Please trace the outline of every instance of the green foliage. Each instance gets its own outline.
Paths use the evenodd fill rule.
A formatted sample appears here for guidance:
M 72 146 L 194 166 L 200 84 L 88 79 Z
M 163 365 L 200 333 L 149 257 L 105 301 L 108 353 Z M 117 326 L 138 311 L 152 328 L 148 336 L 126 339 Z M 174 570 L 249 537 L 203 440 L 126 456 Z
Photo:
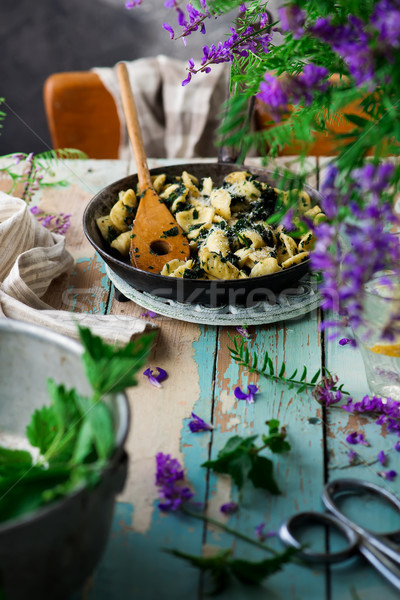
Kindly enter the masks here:
M 155 333 L 144 334 L 136 342 L 130 342 L 122 348 L 108 345 L 100 338 L 93 335 L 88 328 L 79 327 L 80 338 L 85 347 L 83 361 L 90 384 L 98 395 L 116 393 L 137 384 L 135 377 L 136 373 L 145 363 L 153 342 Z
M 260 452 L 267 448 L 273 453 L 283 453 L 290 450 L 290 445 L 286 440 L 286 432 L 284 428 L 279 431 L 279 422 L 275 419 L 267 422 L 270 434 L 262 436 L 263 445 L 258 447 L 253 443 L 258 436 L 254 435 L 245 438 L 237 435 L 231 437 L 219 452 L 215 460 L 209 460 L 202 464 L 203 467 L 209 468 L 216 472 L 230 475 L 240 491 L 248 479 L 255 487 L 263 489 L 273 494 L 280 494 L 279 488 L 274 478 L 273 463 L 270 459 L 260 455 Z
M 298 388 L 298 394 L 307 389 L 313 389 L 321 383 L 320 375 L 331 377 L 330 373 L 326 368 L 320 369 L 314 374 L 309 382 L 306 381 L 307 377 L 307 367 L 304 366 L 299 376 L 297 367 L 288 377 L 286 374 L 286 365 L 284 361 L 278 370 L 275 370 L 273 362 L 267 350 L 260 361 L 256 351 L 250 352 L 248 346 L 248 341 L 241 336 L 229 337 L 234 347 L 228 347 L 231 358 L 241 366 L 244 366 L 250 373 L 254 372 L 268 379 L 285 384 L 289 389 Z M 339 387 L 333 386 L 332 391 L 340 390 L 343 394 L 348 395 L 348 391 L 344 391 L 341 384 Z
M 230 550 L 222 550 L 213 556 L 209 557 L 200 557 L 174 550 L 166 551 L 171 554 L 186 561 L 211 576 L 213 587 L 210 593 L 217 594 L 225 590 L 228 586 L 233 577 L 248 585 L 258 585 L 267 577 L 276 573 L 281 570 L 284 565 L 291 561 L 296 551 L 292 547 L 272 557 L 258 561 L 251 561 L 233 558 Z
M 114 394 L 136 383 L 134 376 L 143 365 L 151 348 L 153 334 L 143 336 L 121 348 L 108 345 L 100 338 L 92 334 L 87 328 L 79 327 L 79 334 L 85 349 L 82 357 L 87 376 L 94 391 L 92 397 L 84 397 L 74 389 L 70 389 L 49 379 L 48 388 L 50 404 L 34 411 L 26 430 L 27 440 L 40 451 L 40 459 L 34 464 L 30 452 L 0 448 L 0 521 L 18 517 L 66 494 L 83 485 L 90 487 L 98 483 L 102 470 L 115 449 L 115 440 L 113 416 L 105 395 Z

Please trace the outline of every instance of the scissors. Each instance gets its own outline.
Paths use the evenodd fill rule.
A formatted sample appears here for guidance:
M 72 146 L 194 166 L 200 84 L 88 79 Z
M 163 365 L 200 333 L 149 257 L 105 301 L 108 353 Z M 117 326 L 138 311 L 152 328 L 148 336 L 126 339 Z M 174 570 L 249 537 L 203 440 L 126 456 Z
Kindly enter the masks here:
M 322 495 L 322 502 L 329 513 L 307 512 L 302 512 L 295 515 L 282 524 L 279 530 L 279 537 L 286 546 L 290 546 L 299 550 L 299 558 L 312 563 L 334 563 L 341 562 L 360 552 L 370 564 L 376 568 L 396 589 L 400 590 L 400 546 L 394 542 L 400 540 L 400 529 L 389 533 L 375 534 L 361 527 L 346 517 L 336 505 L 335 500 L 341 495 L 351 493 L 365 494 L 369 492 L 387 502 L 394 507 L 399 515 L 399 528 L 400 526 L 400 499 L 390 492 L 375 484 L 360 480 L 350 479 L 338 479 L 328 483 L 324 488 Z M 308 552 L 296 538 L 293 532 L 300 526 L 317 523 L 331 525 L 344 534 L 348 542 L 347 547 L 341 551 L 324 553 Z

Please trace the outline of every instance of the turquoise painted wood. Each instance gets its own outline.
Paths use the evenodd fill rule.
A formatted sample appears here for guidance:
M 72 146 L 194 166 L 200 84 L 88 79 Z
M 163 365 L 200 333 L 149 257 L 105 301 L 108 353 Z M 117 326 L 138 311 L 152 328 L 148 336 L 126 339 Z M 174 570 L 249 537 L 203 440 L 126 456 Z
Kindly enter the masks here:
M 360 450 L 367 463 L 372 462 L 380 449 L 390 449 L 396 440 L 392 436 L 384 435 L 372 421 L 351 416 L 336 407 L 324 412 L 309 392 L 298 393 L 279 384 L 244 373 L 229 357 L 227 332 L 234 336 L 237 330 L 184 324 L 163 317 L 159 320 L 160 332 L 158 360 L 166 360 L 170 377 L 162 392 L 140 385 L 131 395 L 137 438 L 128 441 L 132 471 L 141 481 L 130 481 L 116 508 L 112 532 L 104 557 L 86 588 L 74 596 L 74 600 L 199 600 L 207 598 L 209 583 L 195 568 L 163 551 L 172 548 L 198 555 L 229 547 L 236 557 L 258 560 L 267 556 L 258 549 L 242 541 L 233 541 L 230 535 L 185 516 L 159 513 L 153 484 L 155 469 L 154 453 L 176 448 L 182 458 L 188 482 L 196 493 L 195 500 L 207 506 L 208 514 L 254 538 L 254 528 L 263 522 L 267 531 L 276 531 L 282 521 L 293 513 L 304 510 L 322 510 L 320 495 L 325 482 L 342 476 L 364 478 L 386 486 L 400 495 L 400 481 L 390 484 L 377 477 L 377 463 L 348 468 L 346 434 L 356 429 L 365 433 L 371 447 Z M 356 349 L 339 346 L 337 340 L 328 340 L 318 332 L 322 316 L 319 309 L 298 320 L 251 328 L 249 344 L 261 355 L 268 350 L 277 368 L 284 360 L 288 371 L 307 365 L 309 380 L 316 370 L 325 365 L 337 375 L 355 399 L 368 393 L 361 357 Z M 221 600 L 308 600 L 375 600 L 378 595 L 392 600 L 399 596 L 374 570 L 358 559 L 332 568 L 312 568 L 291 564 L 256 588 L 236 583 L 220 596 Z M 265 454 L 274 461 L 276 478 L 282 493 L 278 497 L 246 486 L 242 494 L 240 512 L 226 518 L 219 510 L 222 503 L 240 499 L 227 477 L 208 476 L 201 464 L 209 457 L 215 457 L 231 435 L 261 435 L 267 432 L 265 421 L 276 417 L 287 429 L 292 451 L 282 456 Z M 71 242 L 78 260 L 76 274 L 71 283 L 70 309 L 140 315 L 141 309 L 130 303 L 118 303 L 101 265 L 88 248 L 79 246 L 83 233 L 77 230 Z M 69 161 L 56 169 L 56 174 L 70 179 L 84 200 L 109 183 L 135 171 L 134 164 L 122 161 Z M 382 509 L 375 512 L 368 501 L 360 506 L 349 504 L 348 509 L 354 516 L 366 519 L 371 526 L 396 526 L 399 515 L 387 516 Z M 214 425 L 213 432 L 193 434 L 187 429 L 191 410 Z M 245 389 L 250 381 L 260 387 L 254 405 L 235 400 L 234 390 L 237 385 Z M 400 453 L 390 452 L 390 467 L 399 470 Z M 85 298 L 79 290 L 86 284 L 89 290 L 96 289 L 95 297 Z M 322 531 L 314 531 L 308 541 L 321 544 Z M 279 540 L 272 538 L 267 542 L 276 549 L 281 549 Z M 150 440 L 145 454 L 140 453 L 140 439 L 144 445 Z M 179 389 L 174 389 L 174 381 L 181 381 Z M 168 164 L 159 160 L 149 165 Z M 50 203 L 57 203 L 55 197 L 48 197 Z M 143 521 L 150 515 L 148 525 Z

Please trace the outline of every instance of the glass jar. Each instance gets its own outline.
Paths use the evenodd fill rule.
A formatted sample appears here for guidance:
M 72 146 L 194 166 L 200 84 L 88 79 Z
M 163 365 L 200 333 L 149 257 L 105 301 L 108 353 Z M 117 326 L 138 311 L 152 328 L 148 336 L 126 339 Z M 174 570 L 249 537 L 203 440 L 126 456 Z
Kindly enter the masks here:
M 365 287 L 365 297 L 363 315 L 363 323 L 353 332 L 363 358 L 368 384 L 372 393 L 383 398 L 391 398 L 395 400 L 400 400 L 400 279 L 399 274 L 392 272 L 384 272 L 376 275 Z

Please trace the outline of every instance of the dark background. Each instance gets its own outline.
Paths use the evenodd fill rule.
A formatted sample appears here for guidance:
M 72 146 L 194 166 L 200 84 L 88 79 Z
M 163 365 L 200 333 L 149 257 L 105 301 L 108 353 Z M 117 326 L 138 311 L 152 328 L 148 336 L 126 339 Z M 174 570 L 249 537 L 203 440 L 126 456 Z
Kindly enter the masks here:
M 181 40 L 171 41 L 168 34 L 161 26 L 165 20 L 175 27 L 176 23 L 175 11 L 164 9 L 164 0 L 145 0 L 140 7 L 126 10 L 124 0 L 0 0 L 0 39 L 2 55 L 0 66 L 0 96 L 6 100 L 0 107 L 6 114 L 0 130 L 0 155 L 18 151 L 37 153 L 49 149 L 51 144 L 43 106 L 42 93 L 44 81 L 52 72 L 86 70 L 93 67 L 112 66 L 118 61 L 162 54 L 185 60 L 202 56 L 201 46 L 223 39 L 230 19 L 225 15 L 222 19 L 206 21 L 207 35 L 203 36 L 198 31 L 188 38 L 186 48 Z

